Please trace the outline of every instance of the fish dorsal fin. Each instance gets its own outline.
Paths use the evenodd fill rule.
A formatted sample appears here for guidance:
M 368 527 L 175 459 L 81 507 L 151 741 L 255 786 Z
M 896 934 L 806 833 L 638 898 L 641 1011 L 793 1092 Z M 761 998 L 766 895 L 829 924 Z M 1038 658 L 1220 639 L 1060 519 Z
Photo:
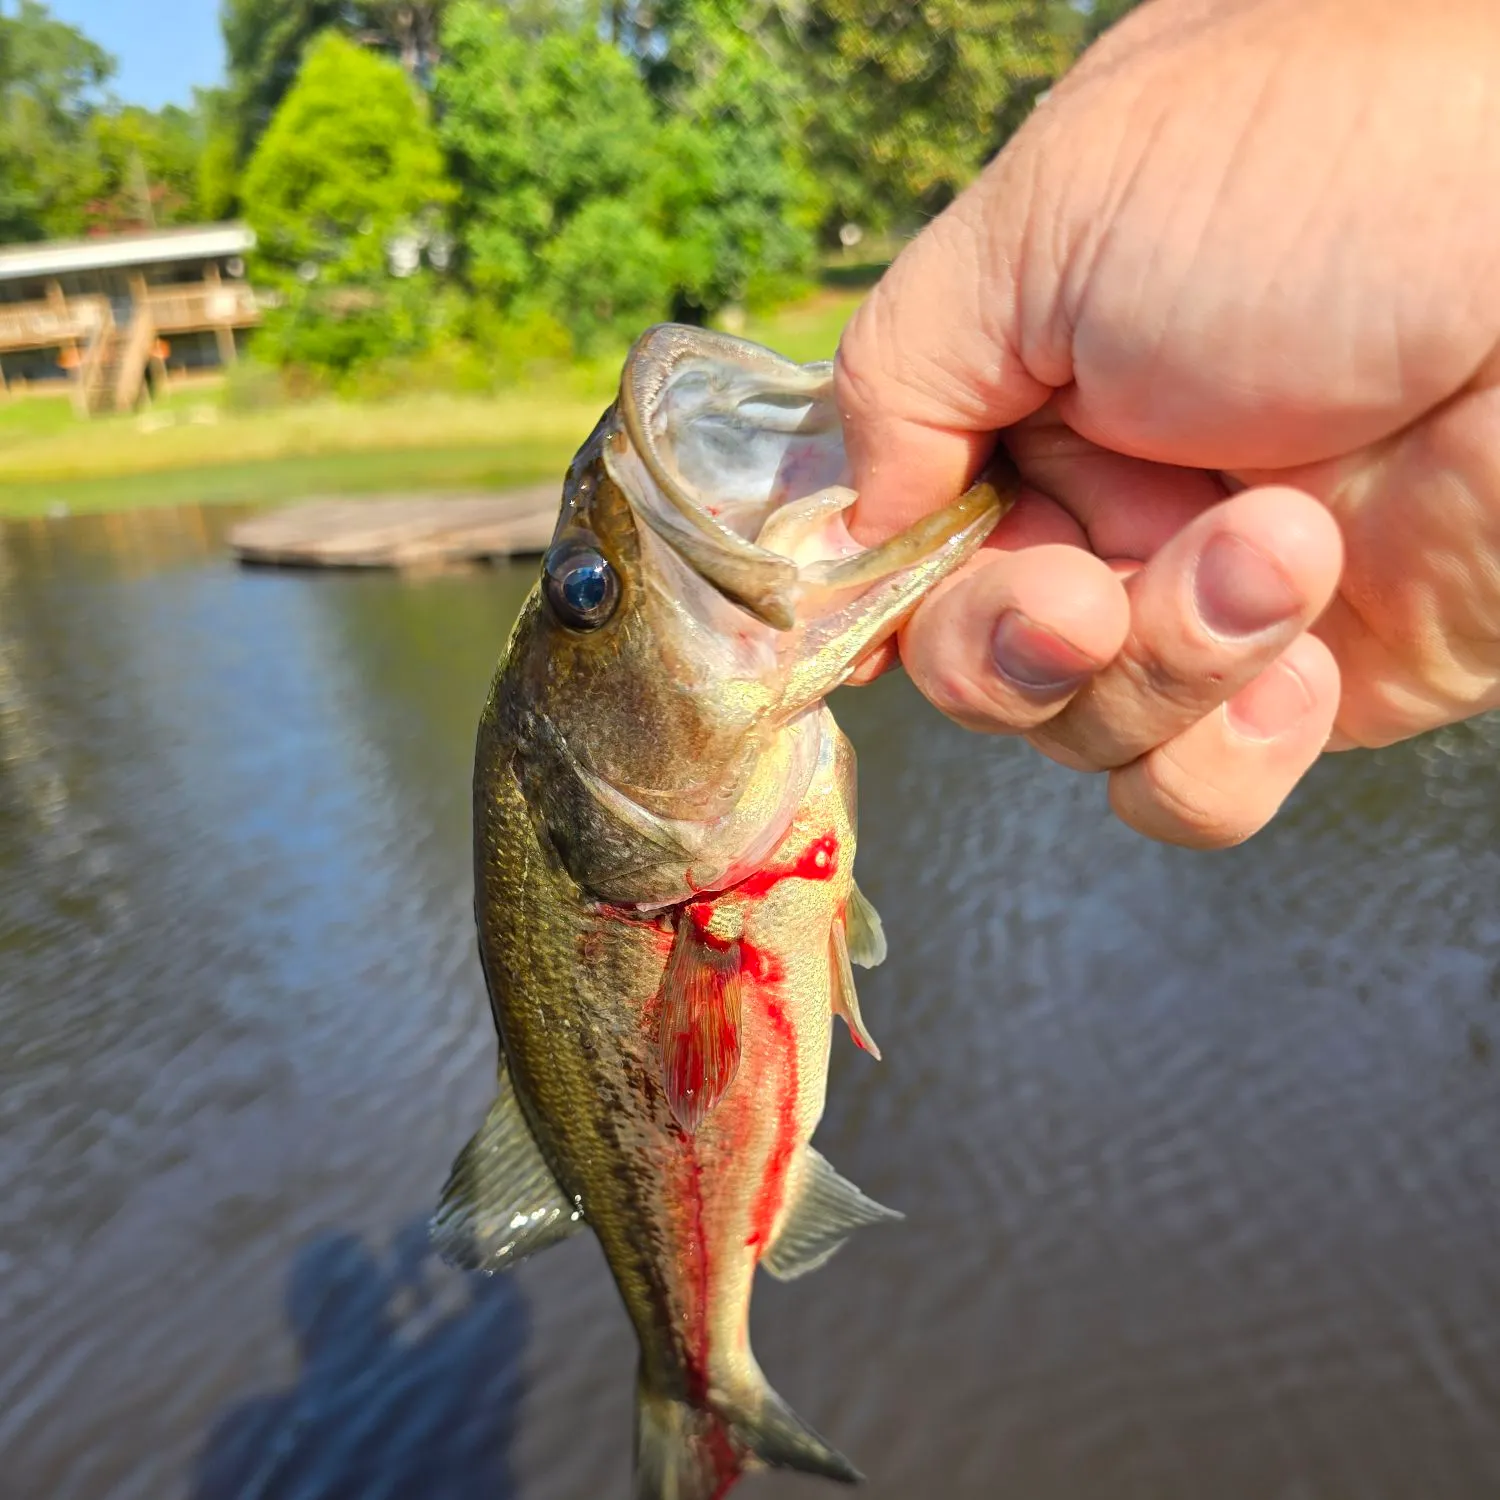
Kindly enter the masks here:
M 864 1024 L 860 1012 L 843 923 L 835 921 L 832 928 L 830 946 L 831 989 L 833 1011 L 844 1019 L 857 1046 L 878 1060 L 882 1057 L 880 1051 Z
M 846 906 L 845 915 L 849 956 L 854 964 L 868 968 L 876 967 L 886 959 L 888 950 L 882 922 L 876 910 L 862 893 L 857 885 L 853 883 Z
M 739 1065 L 744 978 L 741 941 L 716 937 L 700 921 L 694 907 L 681 912 L 660 991 L 661 1013 L 659 1036 L 663 1086 L 672 1115 L 685 1133 L 692 1134 L 717 1104 L 733 1081 Z
M 769 1253 L 760 1261 L 767 1271 L 780 1280 L 793 1280 L 821 1266 L 839 1249 L 854 1230 L 874 1223 L 899 1221 L 905 1216 L 872 1200 L 836 1172 L 818 1152 L 809 1146 L 805 1153 L 801 1189 Z
M 482 1126 L 457 1157 L 429 1228 L 433 1244 L 445 1260 L 461 1269 L 491 1272 L 507 1268 L 576 1232 L 583 1224 L 582 1208 L 565 1195 L 543 1158 L 524 1117 L 503 1059 L 498 1094 Z

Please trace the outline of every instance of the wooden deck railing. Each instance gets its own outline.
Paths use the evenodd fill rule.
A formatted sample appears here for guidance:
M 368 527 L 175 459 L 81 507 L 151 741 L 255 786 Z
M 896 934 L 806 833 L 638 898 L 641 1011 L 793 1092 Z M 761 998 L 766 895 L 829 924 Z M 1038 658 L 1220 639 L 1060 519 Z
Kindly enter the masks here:
M 210 283 L 150 288 L 145 300 L 156 329 L 163 334 L 210 329 L 218 327 L 236 328 L 249 326 L 259 321 L 260 311 L 253 288 L 243 283 L 224 282 L 216 286 Z
M 164 334 L 250 327 L 260 321 L 260 310 L 254 290 L 246 283 L 224 282 L 217 285 L 207 282 L 149 288 L 145 300 L 156 330 Z M 88 343 L 112 318 L 107 297 L 86 294 L 61 301 L 37 301 L 0 305 L 0 352 Z
M 109 320 L 109 302 L 104 296 L 81 296 L 62 302 L 38 301 L 0 305 L 0 352 L 50 347 L 72 342 L 84 343 Z

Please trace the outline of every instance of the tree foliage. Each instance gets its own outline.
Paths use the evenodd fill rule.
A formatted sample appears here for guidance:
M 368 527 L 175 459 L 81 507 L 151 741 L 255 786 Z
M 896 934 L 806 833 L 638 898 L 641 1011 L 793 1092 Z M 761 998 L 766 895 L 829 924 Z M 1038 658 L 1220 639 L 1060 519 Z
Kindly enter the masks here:
M 225 43 L 228 81 L 225 104 L 237 162 L 246 162 L 296 78 L 307 47 L 321 31 L 344 25 L 348 14 L 345 0 L 222 0 L 221 25 Z
M 809 167 L 800 138 L 798 78 L 789 63 L 773 0 L 741 6 L 732 20 L 718 0 L 675 0 L 657 11 L 657 28 L 644 62 L 665 118 L 659 152 L 657 203 L 663 231 L 673 247 L 674 314 L 701 317 L 808 272 L 815 257 L 814 230 L 824 208 L 824 196 Z
M 413 78 L 426 83 L 436 62 L 438 39 L 448 0 L 223 0 L 221 22 L 226 48 L 228 81 L 222 109 L 235 163 L 245 164 L 298 74 L 306 50 L 321 33 L 334 30 L 366 47 L 395 56 Z
M 435 78 L 442 137 L 458 192 L 457 226 L 466 278 L 476 292 L 511 310 L 536 301 L 555 308 L 583 342 L 606 328 L 654 315 L 665 299 L 667 249 L 653 225 L 649 191 L 656 164 L 658 127 L 650 98 L 632 61 L 586 26 L 559 27 L 529 37 L 505 13 L 473 0 L 459 0 L 444 31 L 444 61 Z
M 155 112 L 134 105 L 96 113 L 88 123 L 92 166 L 84 208 L 85 228 L 90 231 L 111 231 L 168 226 L 201 218 L 198 196 L 198 170 L 203 148 L 201 119 L 193 113 L 172 105 Z
M 478 0 L 462 0 L 451 13 L 436 83 L 443 140 L 459 191 L 459 229 L 466 277 L 477 292 L 508 308 L 539 300 L 554 311 L 581 342 L 667 313 L 700 317 L 744 296 L 758 283 L 806 270 L 811 255 L 815 194 L 793 147 L 794 123 L 785 103 L 787 78 L 757 38 L 704 5 L 699 14 L 675 13 L 671 45 L 694 52 L 692 73 L 657 73 L 654 98 L 641 60 L 616 43 L 587 10 L 543 30 Z
M 16 15 L 0 15 L 0 240 L 28 240 L 83 231 L 92 163 L 88 145 L 89 122 L 101 99 L 101 90 L 114 68 L 110 56 L 76 29 L 52 17 L 40 0 L 21 0 Z
M 1060 73 L 1067 59 L 1066 31 L 1051 0 L 807 0 L 795 32 L 805 74 L 804 113 L 807 149 L 836 215 L 887 224 L 930 214 L 943 207 L 997 149 L 1013 116 L 1016 95 L 1036 91 Z
M 246 215 L 256 233 L 262 274 L 283 285 L 304 268 L 314 268 L 319 280 L 332 285 L 373 284 L 386 277 L 392 242 L 402 233 L 415 233 L 453 197 L 424 100 L 398 66 L 330 32 L 309 48 L 297 80 L 272 121 L 248 167 L 243 186 Z

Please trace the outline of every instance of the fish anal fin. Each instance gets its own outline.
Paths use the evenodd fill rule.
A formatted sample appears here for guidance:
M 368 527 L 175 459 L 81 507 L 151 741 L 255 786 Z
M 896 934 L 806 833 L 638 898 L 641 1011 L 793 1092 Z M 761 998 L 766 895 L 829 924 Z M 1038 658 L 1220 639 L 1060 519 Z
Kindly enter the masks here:
M 846 906 L 845 915 L 849 956 L 854 964 L 867 968 L 878 966 L 887 958 L 888 948 L 881 920 L 876 910 L 860 890 L 857 884 L 853 884 Z
M 662 982 L 659 1037 L 664 1091 L 673 1116 L 684 1133 L 693 1134 L 732 1084 L 740 1061 L 744 966 L 740 940 L 714 937 L 689 908 L 681 914 Z
M 806 1150 L 800 1189 L 773 1245 L 760 1263 L 770 1274 L 781 1280 L 793 1280 L 823 1265 L 856 1229 L 873 1224 L 898 1221 L 905 1216 L 872 1200 L 842 1176 L 810 1145 Z
M 498 1094 L 481 1127 L 456 1158 L 430 1226 L 431 1241 L 445 1260 L 461 1269 L 491 1272 L 507 1268 L 574 1233 L 584 1225 L 581 1207 L 566 1196 L 548 1167 L 524 1117 L 506 1067 L 502 1061 Z
M 879 1048 L 863 1023 L 853 976 L 843 922 L 835 921 L 832 928 L 830 943 L 831 994 L 833 1011 L 843 1018 L 856 1045 L 879 1061 L 881 1057 Z

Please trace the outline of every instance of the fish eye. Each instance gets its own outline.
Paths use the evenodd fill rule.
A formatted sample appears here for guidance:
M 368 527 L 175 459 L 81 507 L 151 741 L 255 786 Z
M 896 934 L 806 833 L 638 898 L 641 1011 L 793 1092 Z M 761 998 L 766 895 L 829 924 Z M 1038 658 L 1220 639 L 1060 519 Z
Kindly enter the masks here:
M 604 624 L 613 614 L 619 599 L 619 580 L 610 564 L 594 546 L 575 538 L 556 544 L 546 555 L 543 562 L 544 589 L 549 606 L 562 624 L 577 630 L 592 630 Z

